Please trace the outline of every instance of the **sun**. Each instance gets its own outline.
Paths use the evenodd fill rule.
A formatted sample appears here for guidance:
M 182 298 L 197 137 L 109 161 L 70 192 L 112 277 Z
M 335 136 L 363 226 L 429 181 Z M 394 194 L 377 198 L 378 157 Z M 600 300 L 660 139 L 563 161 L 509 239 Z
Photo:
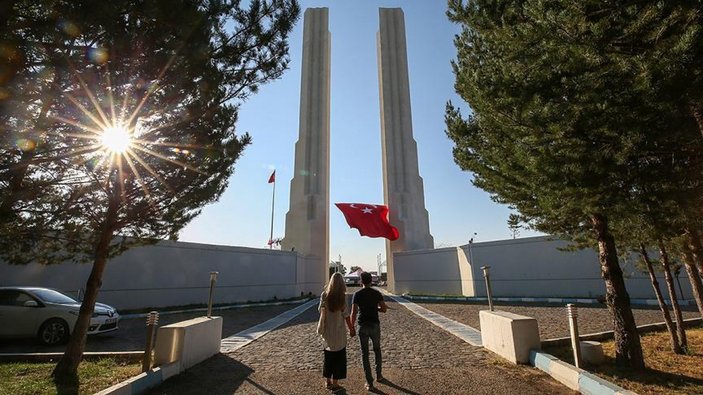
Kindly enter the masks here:
M 105 129 L 102 131 L 101 140 L 101 145 L 107 150 L 113 153 L 122 154 L 130 148 L 132 141 L 132 137 L 128 129 L 120 125 L 116 125 Z

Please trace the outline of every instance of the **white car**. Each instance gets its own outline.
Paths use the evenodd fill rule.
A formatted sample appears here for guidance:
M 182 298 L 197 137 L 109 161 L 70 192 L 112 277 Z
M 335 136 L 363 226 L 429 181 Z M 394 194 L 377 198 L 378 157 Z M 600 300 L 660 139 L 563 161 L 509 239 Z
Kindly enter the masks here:
M 62 293 L 52 289 L 36 287 L 0 287 L 0 337 L 5 338 L 37 337 L 43 344 L 52 345 L 66 342 L 76 323 L 81 303 Z M 109 332 L 118 329 L 119 315 L 113 307 L 100 303 L 96 303 L 87 334 L 95 334 Z

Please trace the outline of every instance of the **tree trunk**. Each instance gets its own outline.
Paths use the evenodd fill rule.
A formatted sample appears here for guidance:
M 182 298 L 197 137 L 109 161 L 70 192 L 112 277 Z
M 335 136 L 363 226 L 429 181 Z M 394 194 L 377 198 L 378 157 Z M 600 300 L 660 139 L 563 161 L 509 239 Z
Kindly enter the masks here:
M 691 286 L 692 292 L 702 318 L 703 318 L 703 282 L 700 277 L 695 267 L 693 256 L 687 245 L 684 245 L 684 251 L 683 256 L 684 266 L 686 270 Z
M 81 304 L 78 317 L 69 341 L 63 355 L 52 373 L 56 382 L 63 383 L 76 382 L 78 365 L 80 364 L 85 347 L 88 329 L 102 282 L 102 278 L 109 252 L 110 244 L 114 236 L 115 228 L 115 219 L 119 202 L 114 197 L 109 204 L 101 230 L 94 254 L 94 263 L 89 277 L 86 284 L 84 298 Z
M 647 267 L 653 288 L 668 331 L 670 336 L 672 351 L 677 354 L 681 354 L 682 352 L 679 342 L 678 336 L 673 324 L 669 311 L 666 305 L 662 294 L 651 262 L 646 251 L 644 244 L 640 244 L 640 253 Z
M 599 261 L 601 269 L 601 274 L 606 286 L 606 301 L 613 318 L 616 352 L 616 365 L 623 367 L 630 367 L 636 369 L 644 369 L 645 365 L 639 336 L 630 305 L 630 299 L 626 289 L 621 269 L 619 265 L 614 238 L 609 232 L 607 218 L 600 214 L 592 214 L 591 219 L 592 225 L 597 237 L 599 250 Z
M 690 105 L 690 109 L 693 116 L 696 121 L 700 131 L 703 136 L 703 105 L 699 103 L 691 102 Z
M 699 278 L 703 279 L 703 246 L 701 245 L 701 241 L 700 234 L 697 228 L 691 226 L 687 231 L 691 248 L 692 254 L 693 252 L 694 263 L 698 273 Z
M 678 353 L 687 354 L 688 352 L 687 340 L 682 313 L 679 305 L 674 282 L 673 277 L 671 273 L 670 264 L 666 248 L 661 240 L 658 241 L 659 246 L 662 266 L 674 314 L 676 321 L 676 329 L 679 342 L 680 348 Z
M 701 315 L 703 318 L 703 283 L 699 265 L 703 265 L 703 252 L 701 249 L 700 239 L 698 238 L 698 234 L 694 227 L 690 227 L 685 231 L 684 260 L 686 271 L 692 286 L 693 295 Z

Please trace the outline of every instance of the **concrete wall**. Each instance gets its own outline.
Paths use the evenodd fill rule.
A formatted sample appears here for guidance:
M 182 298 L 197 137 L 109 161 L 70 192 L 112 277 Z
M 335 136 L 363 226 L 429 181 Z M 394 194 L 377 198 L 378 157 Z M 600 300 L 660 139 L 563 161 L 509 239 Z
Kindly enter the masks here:
M 453 294 L 468 296 L 485 296 L 485 288 L 481 266 L 491 265 L 491 281 L 494 297 L 578 297 L 591 298 L 605 294 L 605 286 L 601 277 L 596 250 L 564 251 L 559 249 L 568 246 L 567 241 L 555 240 L 549 237 L 532 237 L 528 238 L 477 243 L 453 248 L 396 253 L 394 259 L 396 270 L 397 288 L 409 293 Z M 639 271 L 635 266 L 635 255 L 619 260 L 626 279 L 626 285 L 631 298 L 655 298 L 648 275 Z M 692 298 L 690 283 L 682 270 L 680 281 L 685 299 Z M 660 286 L 665 287 L 662 275 Z
M 219 271 L 213 303 L 230 303 L 288 298 L 300 296 L 301 292 L 318 294 L 324 285 L 318 258 L 304 257 L 294 252 L 239 247 L 219 246 L 169 241 L 163 241 L 155 245 L 136 247 L 109 261 L 103 277 L 103 283 L 98 300 L 120 309 L 174 306 L 208 303 L 209 271 Z M 39 286 L 54 288 L 76 296 L 79 289 L 84 287 L 91 268 L 90 264 L 61 264 L 45 266 L 34 264 L 15 266 L 0 263 L 0 286 L 14 285 Z
M 394 253 L 395 277 L 395 294 L 412 293 L 460 295 L 473 292 L 472 274 L 467 259 L 460 259 L 461 251 L 455 247 L 430 250 L 422 250 Z

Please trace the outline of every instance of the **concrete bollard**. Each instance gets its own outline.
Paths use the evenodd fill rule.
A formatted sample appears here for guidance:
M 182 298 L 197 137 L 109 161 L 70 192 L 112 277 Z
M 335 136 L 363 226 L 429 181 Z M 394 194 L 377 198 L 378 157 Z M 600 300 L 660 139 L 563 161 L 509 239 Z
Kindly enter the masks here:
M 581 350 L 579 338 L 578 327 L 578 323 L 577 319 L 578 315 L 577 308 L 575 304 L 567 304 L 567 314 L 569 319 L 571 339 L 571 342 L 574 355 L 574 364 L 577 368 L 581 368 Z
M 158 324 L 158 320 L 159 316 L 158 312 L 153 311 L 148 314 L 146 323 L 147 327 L 147 335 L 145 348 L 144 355 L 142 361 L 142 372 L 145 372 L 149 370 L 151 366 L 151 357 L 153 346 L 153 341 L 154 337 L 155 329 Z
M 208 303 L 207 318 L 211 317 L 212 309 L 213 297 L 214 285 L 215 285 L 218 273 L 217 271 L 213 271 L 211 272 L 210 273 L 210 283 L 209 298 Z
M 489 309 L 490 311 L 494 311 L 493 303 L 492 300 L 492 296 L 490 280 L 490 274 L 489 272 L 490 266 L 482 266 L 483 273 L 485 280 L 487 297 L 489 305 Z

